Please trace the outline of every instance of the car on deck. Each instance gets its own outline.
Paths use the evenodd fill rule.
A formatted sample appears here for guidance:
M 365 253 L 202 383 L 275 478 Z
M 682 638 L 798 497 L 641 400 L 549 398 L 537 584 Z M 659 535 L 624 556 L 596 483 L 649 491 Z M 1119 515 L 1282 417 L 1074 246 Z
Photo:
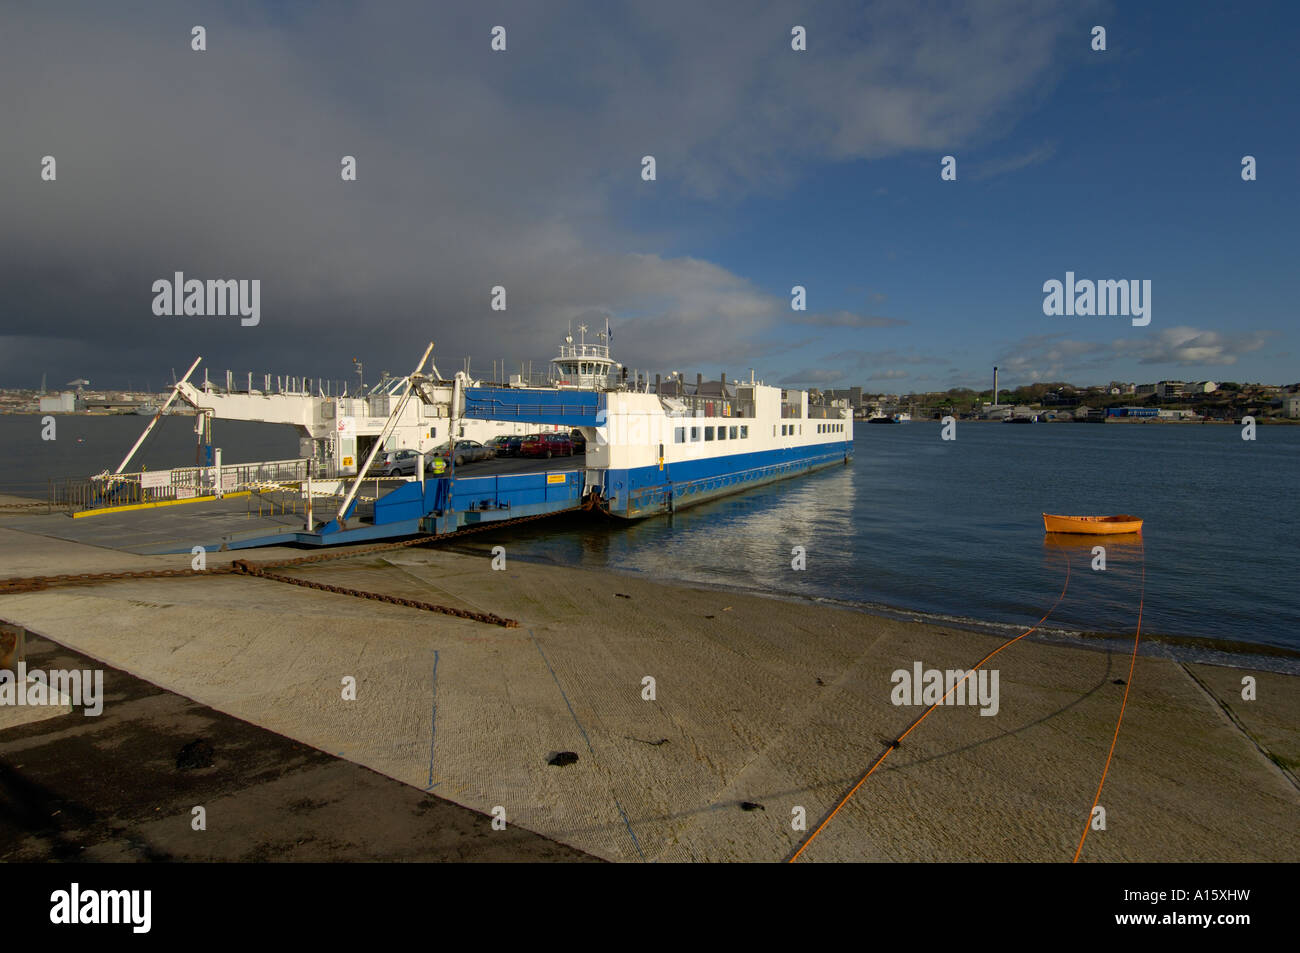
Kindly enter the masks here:
M 485 441 L 484 445 L 493 451 L 494 456 L 499 457 L 509 456 L 509 442 L 511 438 L 506 435 L 500 435 Z
M 568 433 L 545 433 L 531 435 L 525 438 L 520 447 L 520 456 L 528 456 L 550 458 L 556 456 L 571 456 L 574 452 L 573 441 Z
M 492 449 L 477 441 L 465 439 L 456 441 L 455 445 L 454 464 L 458 466 L 489 459 L 494 456 Z M 447 444 L 442 444 L 433 451 L 435 455 L 451 461 L 452 457 L 449 453 Z
M 415 470 L 417 454 L 415 450 L 399 450 L 385 453 L 377 465 L 379 472 L 384 476 L 394 476 L 413 475 Z
M 470 440 L 458 440 L 455 445 L 454 466 L 459 466 L 488 459 L 493 456 L 491 449 L 476 441 Z M 412 451 L 404 451 L 411 455 L 400 459 L 388 466 L 384 475 L 395 476 L 414 476 L 416 472 L 416 454 Z M 445 443 L 425 453 L 425 473 L 435 473 L 435 459 L 442 460 L 443 470 L 453 462 L 449 453 L 449 445 Z

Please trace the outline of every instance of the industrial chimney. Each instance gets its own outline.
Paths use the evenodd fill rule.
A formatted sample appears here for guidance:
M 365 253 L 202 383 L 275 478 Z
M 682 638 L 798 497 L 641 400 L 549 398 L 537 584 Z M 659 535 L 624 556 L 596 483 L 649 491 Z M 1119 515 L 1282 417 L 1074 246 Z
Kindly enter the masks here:
M 994 370 L 993 389 L 993 406 L 998 406 L 998 367 L 994 365 L 993 372 Z

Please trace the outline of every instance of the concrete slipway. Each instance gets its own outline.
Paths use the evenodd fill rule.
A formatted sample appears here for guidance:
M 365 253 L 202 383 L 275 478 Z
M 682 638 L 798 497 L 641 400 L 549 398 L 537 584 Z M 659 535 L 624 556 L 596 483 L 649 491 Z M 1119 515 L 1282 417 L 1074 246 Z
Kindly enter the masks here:
M 291 572 L 314 580 L 501 614 L 522 623 L 506 628 L 258 579 L 232 576 L 118 581 L 0 597 L 0 617 L 191 699 L 484 813 L 503 806 L 508 821 L 604 858 L 629 861 L 786 860 L 807 835 L 791 829 L 792 808 L 805 807 L 811 830 L 918 712 L 890 704 L 891 672 L 920 660 L 929 668 L 966 668 L 997 644 L 985 635 L 746 595 L 665 585 L 654 581 L 510 561 L 506 571 L 491 571 L 490 558 L 418 547 L 299 567 Z M 940 708 L 892 754 L 802 856 L 800 861 L 1071 860 L 1091 805 L 1128 675 L 1128 655 L 1023 641 L 999 655 L 1001 711 L 983 718 L 975 708 Z M 1108 828 L 1088 835 L 1084 861 L 1288 861 L 1300 858 L 1300 800 L 1293 773 L 1300 758 L 1300 694 L 1295 677 L 1258 672 L 1258 701 L 1240 700 L 1241 671 L 1139 658 L 1123 727 L 1103 796 Z M 0 532 L 0 577 L 187 566 L 190 557 L 137 555 L 41 534 L 12 518 Z M 577 753 L 577 764 L 551 766 L 547 758 L 559 750 Z M 341 700 L 341 679 L 357 678 L 357 700 Z M 644 676 L 656 679 L 656 700 L 642 700 Z M 240 554 L 264 561 L 301 552 Z

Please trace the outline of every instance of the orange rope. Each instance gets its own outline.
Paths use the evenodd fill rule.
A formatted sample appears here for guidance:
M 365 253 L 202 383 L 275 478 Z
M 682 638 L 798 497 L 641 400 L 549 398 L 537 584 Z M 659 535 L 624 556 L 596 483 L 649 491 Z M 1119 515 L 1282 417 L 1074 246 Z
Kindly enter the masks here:
M 1145 568 L 1144 549 L 1143 543 L 1139 610 L 1128 678 L 1125 684 L 1125 690 L 1110 748 L 1092 806 L 1072 862 L 1078 862 L 1092 820 L 1092 816 L 1100 800 L 1102 790 L 1116 745 L 1133 677 L 1139 642 L 1144 599 Z
M 865 773 L 791 857 L 788 862 L 793 863 L 815 839 L 879 766 L 892 750 L 938 707 L 944 703 L 948 697 L 986 662 L 1004 649 L 1026 637 L 1038 629 L 1057 608 L 1065 596 L 1069 585 L 1071 566 L 1068 552 L 1066 552 L 1066 573 L 1064 585 L 1056 601 L 1043 617 L 1029 629 L 1017 636 L 1005 642 L 989 653 L 967 672 L 963 678 L 952 686 L 939 701 L 932 705 L 909 726 L 894 743 L 890 744 Z

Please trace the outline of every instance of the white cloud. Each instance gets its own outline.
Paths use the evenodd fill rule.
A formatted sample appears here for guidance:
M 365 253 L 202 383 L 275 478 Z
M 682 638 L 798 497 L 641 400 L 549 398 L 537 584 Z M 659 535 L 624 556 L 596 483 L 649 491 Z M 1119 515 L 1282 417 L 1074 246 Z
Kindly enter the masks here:
M 1059 380 L 1073 373 L 1101 371 L 1108 375 L 1117 364 L 1155 365 L 1208 368 L 1234 365 L 1240 357 L 1263 347 L 1271 335 L 1266 331 L 1247 331 L 1229 334 L 1184 326 L 1178 326 L 1109 341 L 1083 341 L 1066 338 L 1063 334 L 1034 335 L 1024 338 L 1001 351 L 996 361 L 1003 370 L 1022 380 Z
M 1056 142 L 1042 145 L 1022 154 L 982 162 L 977 165 L 974 175 L 975 180 L 984 180 L 1019 170 L 1050 159 L 1056 153 Z

